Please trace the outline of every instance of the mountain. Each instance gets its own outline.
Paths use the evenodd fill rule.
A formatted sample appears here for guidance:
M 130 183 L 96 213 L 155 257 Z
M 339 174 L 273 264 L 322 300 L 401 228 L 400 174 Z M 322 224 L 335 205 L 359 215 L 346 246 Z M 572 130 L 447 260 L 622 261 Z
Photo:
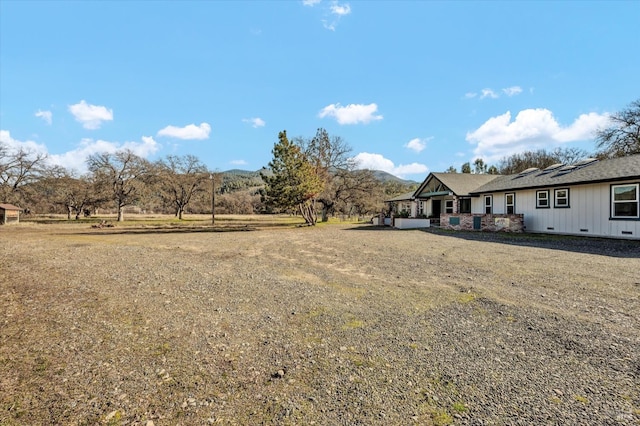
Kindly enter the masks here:
M 389 182 L 396 182 L 405 185 L 410 185 L 417 184 L 420 183 L 412 180 L 408 180 L 402 179 L 396 176 L 384 171 L 378 170 L 372 170 L 375 177 L 380 181 L 384 183 Z
M 260 171 L 263 169 L 256 171 L 250 171 L 239 169 L 232 169 L 221 172 L 224 175 L 231 175 L 254 176 L 260 176 Z
M 223 177 L 222 192 L 233 192 L 239 190 L 261 187 L 264 183 L 261 177 L 261 172 L 265 172 L 266 174 L 270 174 L 270 170 L 264 169 L 252 171 L 237 169 L 231 169 L 221 173 Z M 374 175 L 382 184 L 395 183 L 406 186 L 416 185 L 420 182 L 402 179 L 387 172 L 379 170 L 371 170 Z
M 254 189 L 261 187 L 264 185 L 262 178 L 259 171 L 249 171 L 237 169 L 233 169 L 222 172 L 222 176 L 221 193 L 227 193 L 241 190 Z

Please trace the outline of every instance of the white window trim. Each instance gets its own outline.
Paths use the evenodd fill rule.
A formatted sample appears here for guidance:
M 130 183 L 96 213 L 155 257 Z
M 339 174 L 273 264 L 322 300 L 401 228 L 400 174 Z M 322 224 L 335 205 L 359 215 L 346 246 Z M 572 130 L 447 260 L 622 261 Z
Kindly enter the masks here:
M 515 211 L 516 195 L 515 193 L 505 193 L 505 214 L 515 214 L 516 210 Z M 512 198 L 512 204 L 508 203 L 508 199 L 511 194 Z M 508 213 L 509 207 L 513 207 L 513 213 Z
M 493 196 L 491 195 L 485 195 L 484 198 L 484 213 L 486 214 L 493 214 Z M 489 212 L 487 213 L 487 207 L 489 208 Z M 489 203 L 487 205 L 487 201 L 488 199 Z
M 554 208 L 569 208 L 570 206 L 570 192 L 569 188 L 557 188 L 555 189 L 554 190 Z M 566 193 L 566 197 L 558 197 L 558 192 L 560 191 L 565 191 Z M 566 199 L 566 204 L 563 205 L 559 205 L 558 202 L 559 199 Z
M 618 219 L 640 219 L 640 184 L 636 183 L 630 183 L 626 184 L 611 185 L 611 218 Z M 618 203 L 634 203 L 638 204 L 637 213 L 635 216 L 615 216 L 615 205 Z M 625 200 L 615 201 L 615 189 L 620 187 L 635 187 L 635 193 L 636 195 L 635 200 Z
M 453 214 L 454 212 L 454 200 L 445 200 L 445 213 L 448 214 Z M 452 211 L 447 211 L 450 210 Z
M 538 190 L 540 191 L 536 191 L 536 208 L 544 208 L 542 209 L 550 208 L 550 191 L 548 190 Z M 546 201 L 546 205 L 541 205 L 541 201 L 544 201 L 542 200 Z M 542 198 L 541 195 L 545 195 Z

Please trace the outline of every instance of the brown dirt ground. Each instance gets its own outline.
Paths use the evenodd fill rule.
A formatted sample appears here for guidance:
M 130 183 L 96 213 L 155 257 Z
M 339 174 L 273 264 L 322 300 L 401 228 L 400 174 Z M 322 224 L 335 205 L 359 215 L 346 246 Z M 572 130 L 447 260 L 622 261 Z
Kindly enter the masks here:
M 640 424 L 640 242 L 524 235 L 517 236 L 393 230 L 364 225 L 329 225 L 312 228 L 250 227 L 251 232 L 211 232 L 207 228 L 189 229 L 122 228 L 92 229 L 87 225 L 20 225 L 0 228 L 0 425 L 169 424 Z

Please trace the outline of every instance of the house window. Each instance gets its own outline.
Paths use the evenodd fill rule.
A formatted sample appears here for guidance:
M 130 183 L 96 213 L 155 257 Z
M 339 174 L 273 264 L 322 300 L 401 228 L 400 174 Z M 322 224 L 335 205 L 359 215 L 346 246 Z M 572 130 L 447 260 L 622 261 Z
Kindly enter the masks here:
M 469 198 L 464 198 L 460 199 L 460 208 L 459 212 L 462 213 L 471 213 L 471 199 Z
M 568 208 L 569 206 L 569 189 L 567 188 L 563 188 L 561 189 L 555 189 L 554 192 L 554 207 L 557 208 Z
M 487 195 L 485 196 L 484 197 L 484 208 L 485 214 L 492 214 L 492 197 L 491 195 Z
M 624 185 L 611 185 L 612 195 L 612 201 L 611 212 L 613 218 L 639 218 L 639 188 L 640 184 L 628 184 Z
M 549 197 L 549 190 L 541 190 L 536 192 L 536 208 L 550 208 Z
M 505 194 L 505 207 L 506 214 L 515 214 L 515 193 L 509 193 Z
M 453 212 L 453 200 L 445 200 L 445 213 L 450 214 L 454 213 Z

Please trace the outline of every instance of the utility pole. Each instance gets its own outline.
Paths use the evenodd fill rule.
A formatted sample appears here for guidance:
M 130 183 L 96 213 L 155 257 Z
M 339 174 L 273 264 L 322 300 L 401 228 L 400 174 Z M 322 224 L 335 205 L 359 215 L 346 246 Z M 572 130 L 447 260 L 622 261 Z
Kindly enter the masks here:
M 212 225 L 215 225 L 215 177 L 213 173 L 210 174 L 210 179 L 212 183 L 212 199 L 211 203 L 212 209 Z

